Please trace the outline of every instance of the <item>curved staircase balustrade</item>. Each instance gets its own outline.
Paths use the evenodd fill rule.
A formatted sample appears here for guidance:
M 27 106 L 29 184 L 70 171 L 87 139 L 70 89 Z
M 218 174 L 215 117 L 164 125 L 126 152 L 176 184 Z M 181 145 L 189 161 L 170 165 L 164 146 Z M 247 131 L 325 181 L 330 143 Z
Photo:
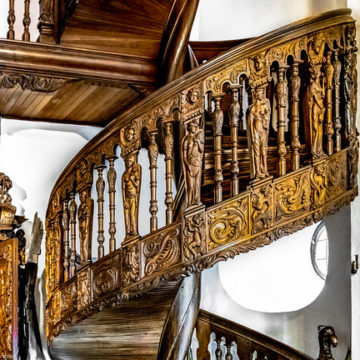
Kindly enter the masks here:
M 355 122 L 356 60 L 355 27 L 349 9 L 330 12 L 292 24 L 245 43 L 197 68 L 155 92 L 114 120 L 79 152 L 59 177 L 51 195 L 46 218 L 47 336 L 50 343 L 60 331 L 108 305 L 116 306 L 120 302 L 139 295 L 171 279 L 177 279 L 202 270 L 236 255 L 268 244 L 280 237 L 294 232 L 335 212 L 354 198 L 358 193 L 357 182 L 358 143 Z M 165 154 L 166 174 L 166 227 L 157 229 L 157 161 L 159 152 Z M 150 191 L 150 234 L 140 237 L 137 230 L 140 186 L 146 186 Z M 184 211 L 174 221 L 174 195 L 171 190 L 174 177 L 179 175 L 180 166 L 185 180 L 185 195 Z M 118 191 L 123 191 L 126 235 L 120 247 L 116 234 L 115 208 Z M 203 162 L 210 152 L 213 159 L 210 185 L 214 200 L 203 202 L 206 195 L 201 180 Z M 141 184 L 141 167 L 137 161 L 140 148 L 147 148 L 149 154 L 150 184 Z M 115 153 L 118 146 L 127 168 L 121 176 L 123 189 L 116 189 Z M 104 226 L 104 196 L 105 180 L 109 190 L 109 227 Z M 245 90 L 239 96 L 238 91 L 241 87 L 248 89 L 247 125 L 241 117 L 246 103 L 240 103 Z M 210 137 L 214 144 L 205 144 L 205 119 L 211 119 L 213 126 Z M 91 263 L 91 241 L 98 242 L 98 260 Z M 77 264 L 76 231 L 80 237 L 80 264 Z M 97 193 L 96 206 L 91 196 L 91 188 L 95 181 Z M 98 221 L 98 234 L 91 234 L 93 221 Z M 247 137 L 246 148 L 241 147 L 241 139 Z M 238 168 L 242 160 L 245 177 Z M 268 144 L 274 155 L 267 157 Z M 105 239 L 105 230 L 109 230 L 109 239 Z M 105 255 L 104 244 L 111 250 Z M 94 168 L 98 179 L 92 179 Z M 76 193 L 81 201 L 76 203 Z M 106 170 L 105 158 L 109 165 Z

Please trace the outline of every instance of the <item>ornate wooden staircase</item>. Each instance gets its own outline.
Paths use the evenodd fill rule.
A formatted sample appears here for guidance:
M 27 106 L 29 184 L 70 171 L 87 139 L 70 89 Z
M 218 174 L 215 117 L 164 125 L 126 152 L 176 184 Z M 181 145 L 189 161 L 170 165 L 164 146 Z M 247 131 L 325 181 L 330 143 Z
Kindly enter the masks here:
M 357 195 L 358 140 L 355 124 L 356 102 L 356 52 L 354 20 L 350 16 L 350 10 L 338 10 L 292 24 L 242 44 L 191 71 L 148 96 L 117 117 L 78 153 L 61 174 L 50 197 L 46 223 L 47 234 L 46 243 L 47 300 L 46 317 L 48 343 L 53 356 L 62 359 L 129 358 L 128 345 L 134 358 L 184 359 L 198 314 L 199 283 L 197 273 L 219 262 L 265 245 L 316 222 L 347 204 Z M 147 205 L 140 202 L 140 190 L 145 187 L 150 194 L 150 232 L 144 236 L 139 236 L 138 223 L 145 215 Z M 165 227 L 158 227 L 158 182 L 165 183 Z M 139 162 L 139 151 L 146 148 L 149 158 L 149 181 Z M 191 275 L 192 283 L 180 302 L 178 288 L 183 278 Z M 303 354 L 277 355 L 263 353 L 270 359 L 307 359 Z M 159 154 L 164 154 L 165 176 L 162 180 L 157 174 Z M 95 350 L 94 339 L 91 335 L 103 332 L 110 336 L 95 338 L 99 342 Z M 120 173 L 117 166 L 119 150 L 125 164 Z M 142 352 L 141 339 L 148 339 L 152 346 Z M 117 236 L 120 225 L 126 230 L 124 240 Z M 124 221 L 116 217 L 118 207 L 123 207 Z M 208 358 L 206 351 L 198 350 L 199 359 Z M 156 323 L 146 322 L 156 316 Z

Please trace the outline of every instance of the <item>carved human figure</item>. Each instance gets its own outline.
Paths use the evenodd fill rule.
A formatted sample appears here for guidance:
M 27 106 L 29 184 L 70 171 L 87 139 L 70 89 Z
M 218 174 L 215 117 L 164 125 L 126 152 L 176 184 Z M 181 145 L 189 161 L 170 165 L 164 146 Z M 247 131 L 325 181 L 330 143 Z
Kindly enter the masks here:
M 85 263 L 89 260 L 90 238 L 89 232 L 90 220 L 90 211 L 88 195 L 86 190 L 82 190 L 79 196 L 80 200 L 80 204 L 78 210 L 79 230 L 79 234 L 81 250 L 81 263 Z
M 247 127 L 250 131 L 248 133 L 248 139 L 251 158 L 251 179 L 262 179 L 268 176 L 267 165 L 268 136 L 271 111 L 270 102 L 266 97 L 266 93 L 265 92 L 266 86 L 256 87 L 253 93 L 253 102 L 247 110 Z
M 345 56 L 344 69 L 344 88 L 345 110 L 345 114 L 346 130 L 348 135 L 350 139 L 354 138 L 356 135 L 354 129 L 355 128 L 354 123 L 354 115 L 353 100 L 355 96 L 354 89 L 354 82 L 353 75 L 352 62 L 351 55 Z
M 310 82 L 307 95 L 308 115 L 310 129 L 311 147 L 311 152 L 314 159 L 317 159 L 324 155 L 323 146 L 323 125 L 325 110 L 324 102 L 325 94 L 325 89 L 324 78 L 322 77 L 321 66 L 314 66 L 310 68 Z
M 201 195 L 200 197 L 201 183 L 202 169 L 204 150 L 204 133 L 202 129 L 200 129 L 200 119 L 198 118 L 191 121 L 187 126 L 187 134 L 184 138 L 182 144 L 183 163 L 186 188 L 186 192 L 187 206 L 195 206 L 201 204 Z
M 125 158 L 125 163 L 126 169 L 122 177 L 122 189 L 124 212 L 126 232 L 126 236 L 134 236 L 138 235 L 138 211 L 139 199 L 141 183 L 141 165 L 137 163 L 136 154 L 132 153 Z

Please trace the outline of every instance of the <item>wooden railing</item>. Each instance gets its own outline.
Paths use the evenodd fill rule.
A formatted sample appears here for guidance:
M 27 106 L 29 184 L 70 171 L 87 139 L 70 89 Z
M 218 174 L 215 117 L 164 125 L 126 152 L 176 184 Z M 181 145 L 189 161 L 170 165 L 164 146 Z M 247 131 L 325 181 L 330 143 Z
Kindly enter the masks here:
M 220 360 L 224 359 L 228 360 L 243 359 L 260 360 L 264 359 L 273 360 L 313 360 L 306 355 L 299 352 L 288 346 L 260 333 L 228 320 L 202 310 L 200 310 L 195 333 L 198 344 L 198 348 L 190 347 L 188 358 L 200 360 L 204 360 L 213 359 Z
M 152 94 L 115 120 L 79 152 L 60 176 L 51 194 L 46 221 L 47 235 L 46 246 L 47 334 L 49 342 L 64 328 L 79 321 L 107 304 L 115 306 L 118 302 L 143 293 L 163 282 L 197 272 L 236 255 L 270 243 L 280 237 L 296 231 L 336 211 L 357 195 L 358 140 L 355 124 L 356 61 L 355 28 L 349 10 L 339 10 L 292 24 L 247 42 L 212 60 Z M 146 215 L 145 204 L 140 203 L 140 190 L 145 188 L 150 195 L 150 227 L 148 236 L 139 236 L 138 224 Z M 140 149 L 147 149 L 149 161 L 149 181 L 145 182 L 139 156 Z M 157 182 L 165 183 L 165 206 L 159 208 Z M 119 239 L 119 219 L 116 212 L 121 206 L 124 211 L 124 238 Z M 173 191 L 174 182 L 181 184 L 184 178 L 185 192 L 184 200 Z M 164 154 L 165 177 L 158 177 L 159 154 Z M 212 167 L 202 176 L 204 163 L 209 156 L 213 158 Z M 159 211 L 165 214 L 166 226 L 158 228 Z M 118 170 L 118 148 L 126 170 Z M 205 128 L 211 119 L 212 128 Z M 75 261 L 80 253 L 80 265 Z

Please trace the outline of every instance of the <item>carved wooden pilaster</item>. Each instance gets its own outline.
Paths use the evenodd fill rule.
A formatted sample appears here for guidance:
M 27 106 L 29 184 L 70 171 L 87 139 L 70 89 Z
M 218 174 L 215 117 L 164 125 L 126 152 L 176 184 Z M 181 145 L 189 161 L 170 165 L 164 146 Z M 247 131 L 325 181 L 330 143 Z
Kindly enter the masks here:
M 115 211 L 116 207 L 115 201 L 116 187 L 116 176 L 117 178 L 116 172 L 114 168 L 114 163 L 118 156 L 112 156 L 108 158 L 109 164 L 109 169 L 107 175 L 108 184 L 109 188 L 108 192 L 109 194 L 109 232 L 110 236 L 109 243 L 109 251 L 112 252 L 116 249 L 116 241 L 115 239 L 116 229 Z
M 238 158 L 238 130 L 240 113 L 241 109 L 240 108 L 240 104 L 238 98 L 238 88 L 232 88 L 232 102 L 230 106 L 229 116 L 231 129 L 231 139 L 232 155 L 231 170 L 233 175 L 232 178 L 232 195 L 234 196 L 239 193 L 239 181 L 238 177 L 239 173 Z
M 125 223 L 126 233 L 126 238 L 134 237 L 139 235 L 138 230 L 138 225 L 139 203 L 141 185 L 142 173 L 141 165 L 138 162 L 138 149 L 133 150 L 133 151 L 126 155 L 124 159 L 125 163 L 125 171 L 122 176 L 122 189 L 124 212 Z
M 29 27 L 31 22 L 30 13 L 30 0 L 24 0 L 24 16 L 23 21 L 24 31 L 22 36 L 22 40 L 25 41 L 30 41 L 30 34 Z
M 299 93 L 301 84 L 301 80 L 299 74 L 299 62 L 295 61 L 292 65 L 291 73 L 290 78 L 290 90 L 291 100 L 290 109 L 291 116 L 290 121 L 291 139 L 292 161 L 292 171 L 299 169 L 300 165 L 300 156 L 299 151 L 300 147 L 299 126 L 299 121 L 300 117 L 299 110 Z
M 76 271 L 76 221 L 77 205 L 75 199 L 75 192 L 71 192 L 70 194 L 70 198 L 69 211 L 70 215 L 71 237 L 71 241 L 70 262 L 70 272 L 72 278 L 75 275 Z
M 224 114 L 221 108 L 220 104 L 221 100 L 221 96 L 217 96 L 215 99 L 215 110 L 213 114 L 213 120 L 214 142 L 214 153 L 215 175 L 215 203 L 218 203 L 222 201 L 223 197 L 222 180 L 223 182 L 222 159 L 222 131 L 224 119 Z
M 64 208 L 62 217 L 63 221 L 63 233 L 64 259 L 63 263 L 64 271 L 64 281 L 67 281 L 69 277 L 70 256 L 69 251 L 69 244 L 70 246 L 69 239 L 69 200 L 65 199 L 63 203 L 64 204 Z
M 326 149 L 328 155 L 332 155 L 334 151 L 333 141 L 332 137 L 334 133 L 334 129 L 332 119 L 333 114 L 332 113 L 332 95 L 333 83 L 334 67 L 331 60 L 332 52 L 329 50 L 326 56 L 325 73 L 325 78 L 326 82 L 325 86 L 326 90 L 326 119 L 325 123 L 326 143 Z
M 158 213 L 157 198 L 157 160 L 159 151 L 156 141 L 157 131 L 149 133 L 150 143 L 148 149 L 149 164 L 150 174 L 150 189 L 151 197 L 149 211 L 151 215 L 150 224 L 150 232 L 153 232 L 157 230 L 158 226 L 157 211 Z
M 98 172 L 98 178 L 96 182 L 97 197 L 98 211 L 98 235 L 97 239 L 98 243 L 98 257 L 99 259 L 103 257 L 104 255 L 104 244 L 105 240 L 104 233 L 104 196 L 105 182 L 103 178 L 103 170 L 105 169 L 105 165 L 100 165 L 96 167 L 96 168 Z
M 173 196 L 172 189 L 173 167 L 173 157 L 174 149 L 173 125 L 170 121 L 164 124 L 165 128 L 165 134 L 164 138 L 165 146 L 165 158 L 166 168 L 165 172 L 166 190 L 165 196 L 166 212 L 166 225 L 171 224 L 173 219 Z
M 8 26 L 7 39 L 14 40 L 15 37 L 14 26 L 16 18 L 15 15 L 15 0 L 9 0 L 9 8 L 7 22 L 8 22 Z
M 341 136 L 340 131 L 342 127 L 341 121 L 340 108 L 340 87 L 341 83 L 340 80 L 342 68 L 341 60 L 340 62 L 339 58 L 339 49 L 334 50 L 334 119 L 335 125 L 334 123 L 335 133 L 335 152 L 339 152 L 341 149 Z
M 282 176 L 286 174 L 286 156 L 287 152 L 285 138 L 286 112 L 286 108 L 288 99 L 287 96 L 288 93 L 287 88 L 287 84 L 285 79 L 286 75 L 286 70 L 289 66 L 281 66 L 278 71 L 278 80 L 276 88 L 277 109 L 278 113 L 277 135 L 278 145 L 278 153 L 279 157 L 278 164 L 278 175 Z

